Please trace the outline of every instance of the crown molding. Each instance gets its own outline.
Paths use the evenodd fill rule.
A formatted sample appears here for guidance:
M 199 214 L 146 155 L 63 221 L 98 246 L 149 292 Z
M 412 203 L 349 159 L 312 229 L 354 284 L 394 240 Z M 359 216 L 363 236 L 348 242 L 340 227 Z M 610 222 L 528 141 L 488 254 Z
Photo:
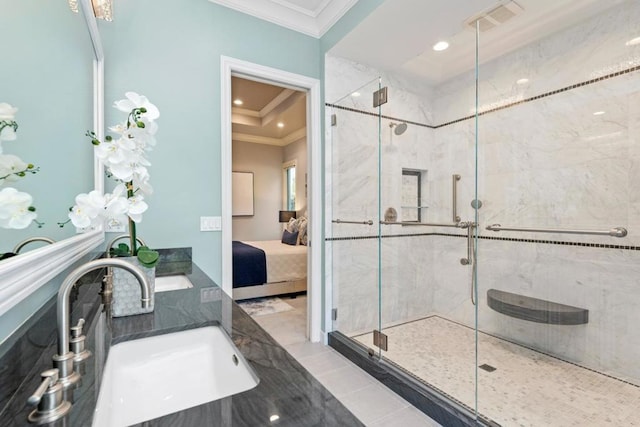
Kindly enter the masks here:
M 283 147 L 297 141 L 302 138 L 306 137 L 306 126 L 290 133 L 282 138 L 277 138 L 234 132 L 232 134 L 232 141 L 237 142 L 244 142 L 267 145 L 278 146 Z
M 315 9 L 308 9 L 292 3 L 286 0 L 209 0 L 209 1 L 267 21 L 313 37 L 319 38 L 335 24 L 358 0 L 325 0 L 319 3 Z

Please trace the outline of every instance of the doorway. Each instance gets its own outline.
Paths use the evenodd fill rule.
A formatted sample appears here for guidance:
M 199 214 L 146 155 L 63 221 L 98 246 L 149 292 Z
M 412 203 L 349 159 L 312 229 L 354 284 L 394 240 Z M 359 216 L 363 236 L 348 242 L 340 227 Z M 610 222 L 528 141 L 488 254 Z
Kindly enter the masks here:
M 222 288 L 229 295 L 233 295 L 233 243 L 234 237 L 233 194 L 233 145 L 232 118 L 233 114 L 232 83 L 234 78 L 240 78 L 251 82 L 279 87 L 283 97 L 291 98 L 291 102 L 295 102 L 295 93 L 302 93 L 306 99 L 306 126 L 304 132 L 290 138 L 299 137 L 306 138 L 306 156 L 304 160 L 308 166 L 306 184 L 307 195 L 305 212 L 308 218 L 307 273 L 307 334 L 310 341 L 315 342 L 320 341 L 323 337 L 321 325 L 321 260 L 322 246 L 321 223 L 322 219 L 321 178 L 320 101 L 320 85 L 319 80 L 227 57 L 221 57 L 221 136 L 222 156 L 221 161 L 222 203 Z

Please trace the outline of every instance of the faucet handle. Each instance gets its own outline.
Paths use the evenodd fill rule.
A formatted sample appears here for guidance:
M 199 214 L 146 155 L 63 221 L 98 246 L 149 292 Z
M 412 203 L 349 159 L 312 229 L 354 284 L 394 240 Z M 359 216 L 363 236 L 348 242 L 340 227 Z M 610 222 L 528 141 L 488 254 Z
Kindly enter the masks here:
M 83 318 L 81 318 L 76 326 L 70 328 L 71 330 L 72 337 L 75 338 L 79 337 L 82 335 L 82 331 L 85 321 Z
M 31 397 L 27 398 L 30 405 L 37 405 L 37 409 L 35 409 L 29 414 L 28 419 L 29 423 L 42 424 L 50 423 L 57 420 L 67 415 L 71 407 L 70 402 L 64 400 L 63 393 L 63 386 L 58 382 L 59 370 L 54 368 L 45 371 L 41 374 L 43 381 Z
M 85 321 L 82 317 L 76 326 L 71 327 L 70 349 L 74 354 L 73 359 L 74 362 L 81 362 L 85 360 L 91 356 L 91 352 L 85 348 L 85 341 L 86 337 L 82 335 L 82 331 Z
M 43 379 L 40 385 L 32 395 L 28 399 L 28 403 L 31 405 L 37 405 L 41 400 L 43 395 L 49 388 L 54 386 L 58 380 L 59 376 L 59 370 L 55 368 L 44 371 L 40 374 Z

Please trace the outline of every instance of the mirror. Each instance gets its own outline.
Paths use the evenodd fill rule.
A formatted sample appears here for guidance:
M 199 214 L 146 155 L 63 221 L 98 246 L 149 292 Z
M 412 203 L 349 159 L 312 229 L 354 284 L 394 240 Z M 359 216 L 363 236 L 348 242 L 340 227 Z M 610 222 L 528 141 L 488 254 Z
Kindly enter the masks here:
M 57 242 L 52 244 L 35 243 L 24 247 L 19 255 L 0 261 L 0 316 L 104 240 L 104 235 L 100 230 L 79 235 L 71 224 L 61 228 L 56 223 L 65 220 L 77 194 L 102 188 L 102 173 L 99 167 L 94 174 L 94 158 L 92 145 L 84 132 L 94 129 L 100 132 L 102 125 L 102 60 L 99 36 L 93 15 L 72 13 L 66 1 L 44 2 L 37 0 L 0 0 L 0 28 L 6 42 L 3 65 L 0 69 L 0 100 L 18 108 L 15 119 L 19 126 L 16 140 L 2 142 L 3 153 L 15 155 L 39 168 L 38 172 L 1 187 L 11 186 L 32 196 L 39 222 L 45 223 L 42 228 L 32 225 L 22 230 L 0 229 L 0 253 L 12 251 L 19 242 L 29 237 L 45 236 Z M 92 8 L 86 0 L 80 2 L 82 10 Z M 88 26 L 92 37 L 87 37 Z
M 71 11 L 65 1 L 53 2 L 0 0 L 0 28 L 10 42 L 0 70 L 0 101 L 18 108 L 15 119 L 18 124 L 16 141 L 2 141 L 3 154 L 15 155 L 39 168 L 38 172 L 0 186 L 0 190 L 8 186 L 32 195 L 38 221 L 45 224 L 39 229 L 34 222 L 29 227 L 20 230 L 0 228 L 0 253 L 12 252 L 18 243 L 30 237 L 43 236 L 60 241 L 75 235 L 75 228 L 68 226 L 61 228 L 55 223 L 64 221 L 76 194 L 93 189 L 93 151 L 88 138 L 83 137 L 86 130 L 93 128 L 92 98 L 92 48 L 83 19 Z M 44 243 L 33 243 L 23 247 L 21 253 L 40 247 Z

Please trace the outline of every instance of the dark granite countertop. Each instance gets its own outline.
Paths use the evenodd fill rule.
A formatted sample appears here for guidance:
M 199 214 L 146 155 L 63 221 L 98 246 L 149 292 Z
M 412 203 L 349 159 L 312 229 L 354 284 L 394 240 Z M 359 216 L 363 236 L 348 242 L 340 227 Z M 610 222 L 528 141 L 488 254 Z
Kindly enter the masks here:
M 213 282 L 197 266 L 183 260 L 166 259 L 157 270 L 158 276 L 185 272 L 195 288 L 155 293 L 155 310 L 148 314 L 110 319 L 103 311 L 98 298 L 99 281 L 80 286 L 73 305 L 72 320 L 74 325 L 81 316 L 86 319 L 87 347 L 94 353 L 83 368 L 82 382 L 72 393 L 73 406 L 70 414 L 54 425 L 59 426 L 90 426 L 97 399 L 101 375 L 110 346 L 128 340 L 216 324 L 224 327 L 261 382 L 253 389 L 140 424 L 144 426 L 317 426 L 363 426 L 351 413 Z M 32 408 L 26 405 L 27 398 L 37 387 L 40 381 L 39 373 L 51 367 L 51 356 L 56 352 L 55 297 L 2 346 L 0 357 L 0 426 L 26 426 L 28 414 Z M 272 415 L 279 415 L 279 420 L 270 421 Z

